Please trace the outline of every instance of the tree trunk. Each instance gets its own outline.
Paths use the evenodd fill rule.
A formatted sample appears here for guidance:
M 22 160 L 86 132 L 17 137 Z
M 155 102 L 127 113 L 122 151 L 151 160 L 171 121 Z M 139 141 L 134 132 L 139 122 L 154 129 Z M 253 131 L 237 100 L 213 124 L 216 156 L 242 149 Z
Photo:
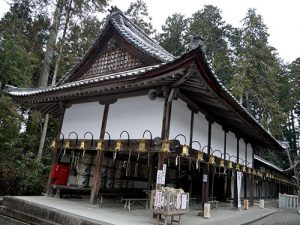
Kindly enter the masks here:
M 50 28 L 50 32 L 48 41 L 47 42 L 47 46 L 42 67 L 42 73 L 40 77 L 38 86 L 41 87 L 46 87 L 48 86 L 48 82 L 50 67 L 51 62 L 53 57 L 55 45 L 58 34 L 59 27 L 60 25 L 61 17 L 63 6 L 63 0 L 58 0 L 56 7 L 52 24 Z
M 39 86 L 42 87 L 46 87 L 48 83 L 50 64 L 52 60 L 54 52 L 55 43 L 57 38 L 59 25 L 60 25 L 61 15 L 63 7 L 63 0 L 58 0 L 54 16 L 53 23 L 50 29 L 50 36 L 47 45 L 47 49 L 45 54 L 45 58 L 43 64 L 43 72 L 41 77 L 40 80 Z M 39 147 L 37 155 L 37 159 L 39 160 L 41 159 L 44 147 L 47 131 L 49 119 L 49 114 L 46 114 L 45 116 Z M 59 49 L 59 53 L 56 61 L 52 80 L 51 85 L 54 86 L 56 82 L 57 73 L 60 60 L 61 56 L 61 53 L 63 44 L 61 44 Z M 69 6 L 66 19 L 66 23 L 64 29 L 62 40 L 64 40 L 64 39 L 69 21 L 70 8 Z M 73 1 L 70 1 L 70 5 L 71 3 Z

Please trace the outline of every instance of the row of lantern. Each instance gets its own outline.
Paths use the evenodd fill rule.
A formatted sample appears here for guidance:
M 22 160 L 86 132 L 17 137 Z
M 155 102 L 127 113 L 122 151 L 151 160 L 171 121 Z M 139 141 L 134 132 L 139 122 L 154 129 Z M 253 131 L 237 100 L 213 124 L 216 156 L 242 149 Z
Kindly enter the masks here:
M 230 156 L 227 152 L 226 155 L 230 159 L 226 161 L 226 167 L 225 165 L 225 161 L 223 158 L 224 154 L 219 150 L 214 150 L 210 148 L 212 152 L 208 159 L 208 164 L 215 165 L 217 164 L 215 158 L 214 153 L 218 151 L 221 155 L 221 158 L 217 158 L 219 159 L 218 167 L 225 167 L 228 169 L 233 169 L 257 176 L 262 177 L 263 173 L 261 171 L 247 167 L 248 163 L 247 161 L 242 161 L 241 163 L 245 162 L 245 166 L 235 162 L 235 167 L 233 167 L 233 162 L 229 160 L 233 157 L 237 160 L 237 156 Z M 149 148 L 153 147 L 152 146 L 152 134 L 148 129 L 143 132 L 142 138 L 138 141 L 138 145 L 137 152 L 140 154 L 147 152 L 146 147 L 147 142 L 145 138 L 145 134 L 149 132 L 150 138 L 150 144 Z M 127 134 L 127 139 L 126 144 L 128 149 L 130 142 L 130 137 L 128 131 L 122 131 L 120 134 L 120 139 L 116 141 L 114 149 L 115 154 L 114 157 L 115 158 L 117 152 L 120 152 L 124 147 L 124 141 L 122 141 L 122 135 Z M 204 160 L 204 151 L 208 146 L 201 148 L 200 142 L 196 141 L 192 141 L 192 144 L 196 142 L 199 146 L 199 148 L 196 152 L 196 166 L 199 162 L 203 163 L 207 163 Z M 70 141 L 71 135 L 76 135 L 75 144 L 76 146 L 78 143 L 78 134 L 75 132 L 70 132 L 68 136 L 68 140 L 64 140 L 64 136 L 61 132 L 62 140 L 62 144 L 64 151 L 64 155 L 66 149 L 70 149 Z M 186 143 L 186 138 L 183 134 L 179 134 L 173 139 L 177 141 L 179 136 L 183 137 L 185 142 L 182 146 L 180 157 L 189 157 L 189 151 L 190 147 Z M 171 140 L 166 139 L 162 141 L 160 151 L 164 153 L 171 153 L 170 148 Z M 105 150 L 103 140 L 98 140 L 96 145 L 95 150 L 101 151 Z M 83 150 L 83 156 L 84 158 L 86 147 L 86 143 L 85 139 L 80 141 L 79 149 Z M 91 146 L 93 146 L 94 140 L 93 134 L 90 132 L 86 132 L 84 135 L 84 139 L 88 133 L 91 137 Z M 270 173 L 266 173 L 265 176 L 267 178 L 276 179 L 274 175 Z M 56 140 L 53 140 L 50 147 L 54 150 L 56 147 Z M 110 144 L 110 134 L 107 132 L 104 133 L 108 135 L 108 147 Z

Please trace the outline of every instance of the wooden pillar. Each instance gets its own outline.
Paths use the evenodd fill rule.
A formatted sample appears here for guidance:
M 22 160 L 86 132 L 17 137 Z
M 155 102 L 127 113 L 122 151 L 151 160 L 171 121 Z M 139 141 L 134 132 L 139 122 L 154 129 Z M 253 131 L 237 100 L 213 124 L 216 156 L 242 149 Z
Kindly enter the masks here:
M 244 173 L 244 198 L 247 198 L 247 180 L 248 174 L 246 173 Z M 249 143 L 245 142 L 245 162 L 244 160 L 245 166 L 247 166 L 247 144 Z
M 223 152 L 224 156 L 224 162 L 225 162 L 227 155 L 226 157 L 227 149 L 227 137 L 228 129 L 227 129 L 223 127 L 222 128 L 224 132 L 224 154 Z M 228 172 L 230 172 L 229 170 L 225 172 L 227 173 L 224 179 L 224 199 L 227 199 L 228 198 L 227 189 L 228 191 L 227 186 L 229 174 Z
M 100 187 L 101 181 L 101 175 L 102 165 L 104 158 L 104 151 L 97 151 L 96 160 L 96 165 L 95 172 L 93 180 L 93 183 L 91 191 L 90 200 L 90 204 L 97 204 L 97 201 Z M 106 127 L 109 109 L 109 104 L 106 104 L 104 108 L 103 116 L 102 118 L 102 122 L 99 140 L 104 140 L 104 138 Z
M 53 165 L 58 162 L 59 158 L 59 149 L 55 148 L 51 153 L 51 169 Z M 59 123 L 59 131 L 56 137 L 56 140 L 59 140 L 60 138 L 61 131 L 62 127 L 63 120 L 66 108 L 61 108 L 61 113 Z M 52 191 L 53 191 L 51 186 L 52 182 L 52 178 L 50 178 L 51 170 L 49 176 L 47 183 L 46 189 L 46 193 L 48 196 L 52 195 Z
M 209 165 L 210 164 L 206 163 L 203 168 L 202 185 L 202 205 L 203 207 L 204 203 L 208 201 L 209 189 Z M 208 121 L 208 148 L 207 152 L 208 156 L 212 153 L 210 151 L 211 145 L 211 130 L 213 121 L 210 119 L 206 118 Z
M 168 90 L 165 91 L 165 97 L 164 112 L 162 126 L 162 134 L 161 136 L 162 140 L 169 139 L 169 133 L 171 117 L 172 102 L 175 90 L 173 87 L 170 91 Z M 163 152 L 159 152 L 158 155 L 158 163 L 157 170 L 162 170 L 163 168 L 164 161 L 167 153 Z M 156 189 L 161 189 L 162 185 L 157 183 L 157 180 L 156 182 Z
M 189 144 L 190 148 L 192 146 L 193 136 L 194 119 L 194 113 L 195 112 L 191 111 L 191 116 L 190 131 L 190 137 Z M 191 170 L 191 159 L 189 159 L 189 179 L 190 177 L 189 184 L 189 192 L 191 198 L 192 195 L 192 185 L 193 181 L 192 183 L 193 180 Z
M 234 182 L 234 207 L 237 208 L 238 208 L 238 192 L 237 179 L 238 181 L 237 175 L 237 171 L 234 171 L 235 175 Z M 239 138 L 237 135 L 237 159 L 236 163 L 239 163 Z

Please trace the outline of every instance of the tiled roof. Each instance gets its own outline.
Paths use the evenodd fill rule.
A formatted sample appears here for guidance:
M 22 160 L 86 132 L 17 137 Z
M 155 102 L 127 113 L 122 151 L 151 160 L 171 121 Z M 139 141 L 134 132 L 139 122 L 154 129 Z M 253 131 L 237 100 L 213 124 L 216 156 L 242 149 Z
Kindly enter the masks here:
M 122 78 L 140 75 L 153 70 L 159 68 L 164 65 L 166 65 L 166 63 L 161 63 L 161 64 L 150 66 L 135 69 L 122 72 L 115 73 L 96 77 L 86 79 L 67 83 L 57 86 L 51 86 L 44 88 L 18 88 L 10 85 L 6 85 L 5 92 L 11 96 L 22 97 L 35 95 L 43 93 L 47 93 L 59 90 L 67 89 L 69 88 L 82 86 L 88 84 L 100 83 L 104 81 L 113 80 L 117 80 Z
M 282 169 L 266 160 L 256 155 L 254 155 L 254 159 L 255 159 L 266 165 L 269 165 L 267 166 L 271 167 L 276 170 L 280 172 L 283 172 L 283 169 Z
M 160 61 L 165 62 L 170 61 L 174 59 L 174 56 L 161 47 L 158 43 L 153 40 L 146 34 L 137 26 L 128 19 L 120 10 L 116 9 L 115 11 L 110 14 L 108 18 L 114 26 L 125 39 L 133 45 L 145 53 L 160 60 Z

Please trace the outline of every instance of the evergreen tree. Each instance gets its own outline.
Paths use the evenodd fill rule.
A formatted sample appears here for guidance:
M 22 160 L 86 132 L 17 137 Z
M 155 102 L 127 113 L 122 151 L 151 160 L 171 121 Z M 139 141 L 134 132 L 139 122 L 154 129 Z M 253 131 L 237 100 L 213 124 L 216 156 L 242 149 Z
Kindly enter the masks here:
M 194 13 L 190 19 L 190 25 L 188 31 L 189 38 L 187 39 L 187 43 L 189 43 L 193 34 L 200 34 L 204 39 L 206 50 L 205 54 L 209 63 L 216 74 L 225 85 L 227 85 L 233 71 L 232 63 L 230 58 L 231 54 L 229 47 L 228 48 L 227 38 L 231 31 L 231 26 L 225 24 L 225 23 L 221 16 L 221 10 L 214 6 L 210 5 L 205 5 L 204 8 Z
M 150 35 L 154 35 L 156 31 L 153 27 L 152 22 L 152 18 L 153 17 L 149 16 L 148 9 L 148 7 L 146 3 L 142 0 L 136 0 L 135 2 L 131 2 L 129 8 L 125 11 L 125 15 L 129 17 L 129 19 L 147 34 Z
M 157 39 L 158 39 L 160 45 L 165 49 L 172 54 L 176 56 L 179 56 L 184 53 L 186 49 L 184 40 L 185 38 L 188 21 L 184 16 L 184 15 L 177 13 L 175 13 L 167 18 L 165 22 L 165 25 L 162 26 L 162 33 L 158 35 Z
M 237 69 L 231 81 L 231 90 L 240 101 L 248 110 L 265 128 L 269 130 L 277 137 L 281 137 L 281 124 L 284 123 L 285 117 L 282 108 L 278 102 L 280 79 L 279 75 L 283 72 L 281 62 L 276 53 L 276 49 L 268 44 L 268 34 L 266 25 L 264 24 L 261 16 L 256 14 L 255 9 L 249 9 L 246 16 L 243 20 L 243 28 L 237 32 L 241 34 L 240 39 L 235 41 L 236 57 L 235 64 Z

